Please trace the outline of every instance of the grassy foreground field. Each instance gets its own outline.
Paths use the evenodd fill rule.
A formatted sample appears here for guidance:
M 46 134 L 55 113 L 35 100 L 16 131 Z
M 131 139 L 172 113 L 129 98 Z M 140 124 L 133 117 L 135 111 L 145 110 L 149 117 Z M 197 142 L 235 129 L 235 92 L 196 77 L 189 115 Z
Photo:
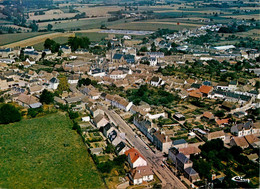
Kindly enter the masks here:
M 28 120 L 23 120 L 18 123 L 6 125 L 0 125 L 0 188 L 105 188 L 104 184 L 101 179 L 92 160 L 78 134 L 70 128 L 72 127 L 70 120 L 65 115 L 58 113 L 39 118 Z

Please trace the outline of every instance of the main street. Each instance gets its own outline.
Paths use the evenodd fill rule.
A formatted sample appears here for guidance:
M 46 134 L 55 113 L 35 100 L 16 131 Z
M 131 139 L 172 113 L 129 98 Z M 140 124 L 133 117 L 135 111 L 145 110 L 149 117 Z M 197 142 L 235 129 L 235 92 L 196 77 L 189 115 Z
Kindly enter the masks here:
M 162 161 L 159 159 L 163 156 L 162 155 L 161 153 L 153 153 L 151 149 L 138 137 L 136 137 L 136 135 L 127 123 L 116 113 L 112 110 L 108 110 L 107 108 L 103 106 L 103 109 L 105 112 L 115 124 L 119 126 L 121 132 L 123 132 L 126 134 L 126 138 L 132 146 L 139 150 L 140 153 L 145 157 L 148 162 L 153 168 L 160 176 L 159 177 L 162 181 L 163 188 L 168 189 L 175 189 L 173 188 L 179 189 L 186 188 L 186 187 L 173 173 L 167 166 L 162 167 Z

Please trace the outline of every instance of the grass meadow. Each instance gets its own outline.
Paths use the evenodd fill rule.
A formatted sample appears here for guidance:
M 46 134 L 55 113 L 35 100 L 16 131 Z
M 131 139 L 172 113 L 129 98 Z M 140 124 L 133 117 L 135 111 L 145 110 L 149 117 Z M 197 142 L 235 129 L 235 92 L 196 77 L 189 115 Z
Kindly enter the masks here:
M 73 130 L 71 121 L 65 115 L 58 113 L 39 118 L 28 120 L 23 120 L 17 123 L 6 125 L 0 125 L 0 188 L 85 188 L 104 188 L 105 186 L 101 178 L 98 173 L 93 161 L 87 151 L 86 148 L 78 134 Z

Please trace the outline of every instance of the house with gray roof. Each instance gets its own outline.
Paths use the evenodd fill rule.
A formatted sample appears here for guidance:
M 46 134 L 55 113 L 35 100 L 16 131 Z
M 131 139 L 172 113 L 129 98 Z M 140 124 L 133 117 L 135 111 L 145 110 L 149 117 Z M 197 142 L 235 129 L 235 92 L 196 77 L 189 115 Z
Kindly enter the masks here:
M 188 144 L 184 139 L 180 139 L 178 140 L 174 140 L 173 143 L 173 147 L 177 148 L 177 149 L 181 148 L 185 148 L 189 145 Z
M 126 142 L 121 141 L 120 143 L 116 145 L 115 150 L 116 154 L 118 155 L 122 155 L 130 148 L 124 143 Z
M 187 157 L 182 153 L 178 153 L 176 157 L 176 161 L 177 167 L 178 169 L 184 171 L 185 169 L 193 166 L 193 162 Z
M 257 129 L 255 128 L 253 123 L 251 122 L 245 122 L 247 123 L 243 123 L 237 124 L 231 127 L 231 133 L 239 137 L 245 136 L 248 135 L 255 134 L 257 133 Z
M 199 181 L 200 179 L 199 174 L 191 167 L 189 167 L 185 169 L 184 172 L 184 176 L 190 180 L 190 182 L 194 183 L 195 182 Z

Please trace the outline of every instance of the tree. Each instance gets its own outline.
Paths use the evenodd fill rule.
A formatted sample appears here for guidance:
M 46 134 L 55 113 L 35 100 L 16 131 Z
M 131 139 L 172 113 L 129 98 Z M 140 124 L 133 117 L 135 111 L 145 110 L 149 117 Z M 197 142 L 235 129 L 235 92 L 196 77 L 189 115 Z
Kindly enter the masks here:
M 58 52 L 60 47 L 60 44 L 55 42 L 55 41 L 48 38 L 48 39 L 45 40 L 44 44 L 44 48 L 47 49 L 51 50 L 52 53 Z
M 71 120 L 78 118 L 79 116 L 78 112 L 69 111 L 69 113 L 68 111 L 70 119 L 73 119 Z
M 140 52 L 148 52 L 148 50 L 146 46 L 144 46 L 140 48 Z
M 51 24 L 48 24 L 47 29 L 49 31 L 51 31 L 53 27 Z
M 0 103 L 4 103 L 5 99 L 4 101 L 4 97 L 0 97 Z
M 90 44 L 90 41 L 88 37 L 84 37 L 80 38 L 76 37 L 70 37 L 68 41 L 68 43 L 71 47 L 72 51 L 74 51 L 78 49 L 79 48 L 84 48 L 88 49 Z
M 216 110 L 215 116 L 220 117 L 221 118 L 225 116 L 225 114 L 223 110 L 218 110 L 217 112 Z
M 84 79 L 80 79 L 78 82 L 78 86 L 81 87 L 82 85 L 87 86 L 91 84 L 91 79 L 87 78 L 82 78 Z
M 46 55 L 46 52 L 43 52 L 41 58 L 44 59 Z
M 20 121 L 22 117 L 21 114 L 18 109 L 14 106 L 10 104 L 3 104 L 5 105 L 1 106 L 0 111 L 0 124 L 6 124 Z
M 38 24 L 37 26 L 36 21 L 33 21 L 32 25 L 31 23 L 29 27 L 32 29 L 32 32 L 37 32 L 38 30 Z
M 155 52 L 156 51 L 156 47 L 154 41 L 151 45 L 151 52 Z
M 40 96 L 40 101 L 41 103 L 45 103 L 48 104 L 53 103 L 54 99 L 54 94 L 53 93 L 48 91 L 49 90 L 44 89 L 41 95 Z
M 112 45 L 110 41 L 107 43 L 107 48 L 108 50 L 112 48 Z
M 19 59 L 23 61 L 25 61 L 24 49 L 23 51 L 23 48 L 20 52 Z
M 44 43 L 44 48 L 47 49 L 51 49 L 52 45 L 56 42 L 52 40 L 48 38 L 47 38 Z
M 66 77 L 60 77 L 59 80 L 59 84 L 57 89 L 61 95 L 63 92 L 64 91 L 68 91 L 69 89 L 69 85 Z

